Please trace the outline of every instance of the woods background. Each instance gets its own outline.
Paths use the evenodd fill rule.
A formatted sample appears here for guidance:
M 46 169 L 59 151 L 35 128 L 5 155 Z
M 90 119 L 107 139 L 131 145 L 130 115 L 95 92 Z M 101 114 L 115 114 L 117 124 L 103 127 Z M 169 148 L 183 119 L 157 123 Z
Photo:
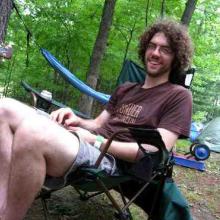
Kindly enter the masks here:
M 9 0 L 0 0 L 0 42 L 13 44 L 13 57 L 9 60 L 0 62 L 0 92 L 2 96 L 14 97 L 22 101 L 27 101 L 27 95 L 20 85 L 21 80 L 25 80 L 38 90 L 47 89 L 53 93 L 53 97 L 62 102 L 87 114 L 96 114 L 100 107 L 91 100 L 69 85 L 47 64 L 39 50 L 41 46 L 48 50 L 69 69 L 77 75 L 81 80 L 85 81 L 94 88 L 100 91 L 111 94 L 115 87 L 118 75 L 125 59 L 131 59 L 140 64 L 137 55 L 137 49 L 139 37 L 143 30 L 153 22 L 162 17 L 170 17 L 187 25 L 194 42 L 195 53 L 193 63 L 196 70 L 192 88 L 193 98 L 193 120 L 207 122 L 220 114 L 220 61 L 219 57 L 220 49 L 220 2 L 211 0 L 104 0 L 67 0 L 63 1 L 53 0 L 17 0 L 13 2 Z

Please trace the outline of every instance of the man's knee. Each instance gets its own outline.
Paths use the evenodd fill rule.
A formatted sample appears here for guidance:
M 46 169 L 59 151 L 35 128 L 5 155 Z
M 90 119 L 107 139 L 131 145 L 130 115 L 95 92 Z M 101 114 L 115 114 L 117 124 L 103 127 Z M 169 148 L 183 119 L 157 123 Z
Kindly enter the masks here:
M 43 127 L 40 122 L 40 121 L 32 117 L 30 118 L 24 118 L 19 125 L 16 132 L 16 136 L 18 136 L 24 140 L 28 142 L 34 142 L 38 140 L 43 133 L 42 132 Z
M 23 148 L 23 150 L 28 149 L 26 150 L 34 151 L 36 150 L 40 152 L 44 153 L 48 151 L 48 144 L 49 146 L 51 140 L 50 137 L 53 127 L 52 129 L 52 124 L 50 120 L 37 114 L 33 114 L 28 117 L 25 117 L 17 127 L 14 134 L 14 141 L 18 142 L 16 144 L 19 148 Z
M 10 127 L 14 133 L 24 119 L 31 118 L 34 114 L 34 110 L 26 105 L 14 99 L 9 98 L 5 98 L 1 100 L 0 101 L 0 119 L 1 121 L 5 121 Z
M 11 98 L 4 98 L 0 100 L 0 119 L 5 119 L 13 116 L 14 113 L 15 115 L 16 103 L 17 101 Z

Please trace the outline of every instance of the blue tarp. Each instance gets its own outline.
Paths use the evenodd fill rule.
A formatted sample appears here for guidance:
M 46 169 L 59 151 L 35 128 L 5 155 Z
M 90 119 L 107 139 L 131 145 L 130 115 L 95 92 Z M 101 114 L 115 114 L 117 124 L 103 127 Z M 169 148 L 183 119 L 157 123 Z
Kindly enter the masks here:
M 204 127 L 205 126 L 201 123 L 193 122 L 191 123 L 190 134 L 190 140 L 191 142 L 195 142 L 196 138 L 200 135 Z

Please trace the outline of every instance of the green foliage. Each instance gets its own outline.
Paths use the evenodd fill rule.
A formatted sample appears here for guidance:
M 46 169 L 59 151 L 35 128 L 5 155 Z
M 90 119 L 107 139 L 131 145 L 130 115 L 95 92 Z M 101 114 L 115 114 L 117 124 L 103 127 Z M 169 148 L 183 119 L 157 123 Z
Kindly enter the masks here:
M 187 139 L 178 139 L 176 145 L 176 152 L 181 153 L 185 153 L 189 152 L 189 148 L 191 144 L 191 142 Z
M 11 16 L 7 36 L 7 41 L 13 42 L 14 53 L 13 60 L 1 63 L 0 84 L 1 88 L 5 88 L 5 94 L 26 101 L 27 99 L 24 91 L 20 86 L 20 81 L 25 80 L 40 90 L 46 88 L 52 91 L 55 98 L 72 106 L 77 106 L 78 99 L 80 95 L 79 91 L 73 89 L 62 80 L 46 62 L 40 54 L 38 45 L 47 49 L 82 80 L 86 80 L 86 74 L 89 64 L 91 52 L 95 41 L 100 22 L 104 1 L 83 0 L 75 1 L 69 0 L 63 1 L 39 0 L 35 1 L 29 0 L 17 1 L 17 5 L 24 21 L 32 33 L 30 45 L 28 49 L 29 61 L 29 65 L 26 67 L 27 55 L 27 46 L 26 33 L 23 23 L 19 18 L 15 12 Z M 194 43 L 195 53 L 193 64 L 196 68 L 196 73 L 193 84 L 192 91 L 194 99 L 193 114 L 193 119 L 197 121 L 206 121 L 212 118 L 220 115 L 220 99 L 219 94 L 220 76 L 219 72 L 220 62 L 219 57 L 220 45 L 219 41 L 220 37 L 220 5 L 219 1 L 213 1 L 209 0 L 205 1 L 199 0 L 189 28 Z M 160 17 L 161 5 L 161 1 L 157 1 L 149 0 L 148 14 L 146 14 L 147 0 L 119 0 L 116 4 L 114 18 L 106 50 L 101 65 L 101 72 L 98 89 L 107 93 L 111 93 L 115 86 L 124 58 L 132 59 L 140 64 L 137 55 L 138 38 L 145 28 L 147 19 L 147 26 Z M 174 18 L 179 21 L 185 8 L 185 0 L 165 1 L 165 16 Z
M 200 120 L 207 121 L 219 115 L 220 109 L 219 100 L 220 98 L 218 93 L 220 80 L 220 72 L 219 65 L 220 67 L 219 54 L 219 44 L 220 30 L 218 25 L 217 25 L 220 21 L 219 17 L 219 13 L 220 4 L 215 1 L 202 1 L 201 4 L 198 4 L 196 12 L 193 17 L 191 28 L 190 27 L 191 34 L 194 40 L 195 50 L 194 64 L 196 68 L 196 76 L 194 81 L 192 90 L 194 99 L 194 118 Z

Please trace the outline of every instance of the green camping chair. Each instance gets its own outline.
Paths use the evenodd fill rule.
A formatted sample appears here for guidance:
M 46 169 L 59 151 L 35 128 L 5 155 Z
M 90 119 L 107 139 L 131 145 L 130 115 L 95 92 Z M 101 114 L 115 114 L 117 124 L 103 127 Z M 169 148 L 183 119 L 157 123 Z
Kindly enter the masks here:
M 96 162 L 95 167 L 91 168 L 85 168 L 85 167 L 78 169 L 74 177 L 69 179 L 68 184 L 73 186 L 79 194 L 81 199 L 88 199 L 101 193 L 105 193 L 117 211 L 116 214 L 117 218 L 123 220 L 132 219 L 128 208 L 133 201 L 135 203 L 147 212 L 149 219 L 160 220 L 179 220 L 191 220 L 189 207 L 186 201 L 179 191 L 172 179 L 172 169 L 173 167 L 172 158 L 167 151 L 159 133 L 157 130 L 138 128 L 128 128 L 113 134 L 107 143 Z M 139 161 L 132 166 L 132 171 L 124 173 L 122 176 L 110 176 L 98 168 L 100 162 L 107 151 L 112 141 L 120 132 L 130 132 L 137 142 L 141 151 L 142 149 L 141 144 L 145 143 L 155 145 L 160 151 L 158 165 L 148 172 L 144 168 L 144 164 L 149 163 L 149 157 L 146 155 Z M 145 75 L 145 70 L 140 67 L 131 61 L 126 61 L 124 64 L 118 79 L 118 85 L 127 81 L 143 82 Z M 42 109 L 48 110 L 51 104 L 53 104 L 59 107 L 64 107 L 64 105 L 54 100 L 47 100 L 41 94 L 26 83 L 23 82 L 22 86 L 36 97 L 35 105 Z M 46 200 L 54 190 L 42 189 L 42 190 L 38 197 L 42 200 L 45 212 L 45 218 L 47 218 L 47 213 Z M 115 189 L 121 194 L 124 206 L 120 207 L 109 191 L 111 189 Z M 190 83 L 185 84 L 186 75 L 179 80 L 179 84 L 189 87 Z M 78 114 L 82 117 L 88 117 L 78 112 L 75 113 Z M 193 69 L 187 73 L 189 73 L 193 75 L 194 71 Z M 125 196 L 130 199 L 127 203 Z

